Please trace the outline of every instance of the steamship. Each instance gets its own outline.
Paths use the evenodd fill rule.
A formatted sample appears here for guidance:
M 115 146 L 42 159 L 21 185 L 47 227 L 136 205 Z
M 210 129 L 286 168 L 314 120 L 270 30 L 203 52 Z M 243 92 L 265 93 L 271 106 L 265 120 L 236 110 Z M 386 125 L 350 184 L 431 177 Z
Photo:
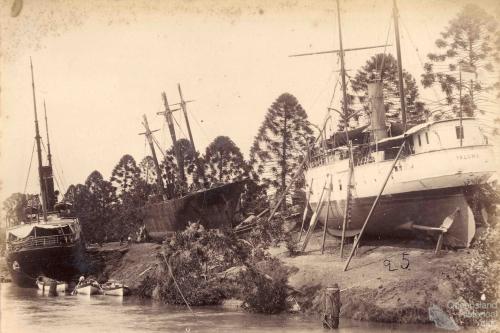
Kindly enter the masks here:
M 33 93 L 35 126 L 39 176 L 41 203 L 37 196 L 31 201 L 30 206 L 24 209 L 24 219 L 17 224 L 10 226 L 6 229 L 6 259 L 13 282 L 24 287 L 36 287 L 36 280 L 38 276 L 42 275 L 59 280 L 69 280 L 76 273 L 83 247 L 80 224 L 77 218 L 73 217 L 71 204 L 62 202 L 57 204 L 57 194 L 54 188 L 54 181 L 46 112 L 45 119 L 47 130 L 47 157 L 48 165 L 43 165 L 41 151 L 41 139 L 39 131 L 33 73 L 33 66 L 31 65 Z
M 399 48 L 398 16 L 397 9 L 394 4 L 394 22 L 398 55 L 399 85 L 403 128 L 397 136 L 386 121 L 381 78 L 377 76 L 368 86 L 370 124 L 359 128 L 335 133 L 315 148 L 309 158 L 308 168 L 305 174 L 307 187 L 310 192 L 310 201 L 313 211 L 318 208 L 318 220 L 328 225 L 330 233 L 352 237 L 360 233 L 375 200 L 379 197 L 378 206 L 374 206 L 373 214 L 366 225 L 365 233 L 376 237 L 412 235 L 420 231 L 404 227 L 410 225 L 439 228 L 447 217 L 452 216 L 453 222 L 446 235 L 445 244 L 466 248 L 474 237 L 476 225 L 473 213 L 468 202 L 475 187 L 485 183 L 495 171 L 493 148 L 476 119 L 462 117 L 461 111 L 458 118 L 426 122 L 406 129 L 406 120 L 403 81 L 401 71 L 401 56 Z M 345 75 L 341 31 L 339 27 L 340 50 L 336 50 L 340 57 L 344 103 L 342 108 L 347 111 L 346 98 Z M 328 199 L 325 188 L 331 188 Z

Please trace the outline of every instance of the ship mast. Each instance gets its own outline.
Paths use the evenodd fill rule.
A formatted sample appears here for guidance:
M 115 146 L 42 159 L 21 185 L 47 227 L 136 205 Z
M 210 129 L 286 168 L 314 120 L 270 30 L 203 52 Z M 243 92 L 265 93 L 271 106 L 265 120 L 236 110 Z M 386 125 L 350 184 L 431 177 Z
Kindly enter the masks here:
M 44 111 L 45 123 L 47 139 L 47 154 L 48 164 L 51 169 L 52 169 L 52 158 L 50 144 L 49 135 L 48 122 L 47 117 L 45 99 L 44 101 Z
M 31 57 L 30 58 L 30 62 L 32 82 L 32 89 L 34 109 L 35 132 L 36 134 L 35 138 L 37 147 L 38 167 L 40 187 L 41 194 L 42 204 L 43 217 L 44 221 L 47 221 L 47 198 L 45 188 L 43 173 L 42 169 L 43 167 L 42 163 L 41 144 L 41 139 L 39 131 L 38 120 L 37 115 L 36 100 L 34 79 L 33 68 Z
M 407 126 L 405 100 L 404 85 L 402 67 L 402 61 L 400 45 L 399 23 L 398 20 L 399 13 L 398 12 L 396 0 L 393 0 L 393 14 L 395 30 L 396 45 L 397 55 L 398 73 L 398 77 L 399 83 L 398 81 L 400 99 L 402 119 L 403 127 L 403 131 L 406 132 Z
M 143 115 L 143 123 L 142 123 L 145 129 L 145 133 L 140 133 L 140 135 L 145 135 L 148 141 L 150 148 L 157 176 L 157 183 L 158 193 L 162 196 L 164 200 L 166 200 L 165 191 L 164 185 L 158 160 L 156 154 L 153 142 L 153 138 L 152 133 L 155 132 L 150 130 L 146 115 Z
M 163 114 L 165 117 L 170 133 L 176 157 L 178 167 L 179 171 L 180 180 L 185 181 L 184 165 L 183 160 L 181 154 L 181 147 L 178 145 L 173 121 L 173 110 L 170 109 L 168 102 L 167 97 L 165 92 L 162 92 L 162 98 L 164 103 L 165 111 L 156 113 L 160 115 Z
M 343 116 L 346 129 L 348 126 L 348 117 L 347 94 L 347 90 L 345 76 L 345 70 L 344 53 L 342 37 L 341 21 L 340 10 L 339 0 L 336 1 L 337 7 L 338 20 L 339 40 L 339 49 L 340 62 L 341 68 L 340 68 L 342 84 L 342 89 L 343 97 L 342 106 Z M 347 136 L 347 130 L 346 133 Z
M 184 114 L 185 119 L 189 137 L 194 153 L 196 150 L 192 134 L 188 117 L 186 105 L 187 103 L 183 98 L 182 92 L 180 84 L 178 84 L 178 89 L 180 97 L 180 104 Z

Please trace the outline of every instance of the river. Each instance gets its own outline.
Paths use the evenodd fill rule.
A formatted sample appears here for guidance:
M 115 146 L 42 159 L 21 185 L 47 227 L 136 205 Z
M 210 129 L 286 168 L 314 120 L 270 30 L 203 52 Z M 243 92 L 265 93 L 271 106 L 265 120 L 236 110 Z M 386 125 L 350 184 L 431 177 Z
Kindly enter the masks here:
M 229 310 L 218 307 L 199 307 L 193 309 L 194 315 L 184 307 L 171 306 L 132 297 L 125 298 L 109 296 L 44 296 L 36 289 L 20 288 L 10 283 L 2 283 L 0 289 L 0 312 L 1 318 L 0 333 L 41 333 L 48 332 L 53 333 L 62 332 L 66 333 L 103 332 L 123 333 L 128 332 L 289 332 L 325 332 L 317 318 L 292 315 L 272 315 L 252 314 L 237 310 Z M 422 329 L 427 332 L 443 332 L 430 325 L 393 325 L 342 320 L 338 332 L 348 333 L 413 332 Z

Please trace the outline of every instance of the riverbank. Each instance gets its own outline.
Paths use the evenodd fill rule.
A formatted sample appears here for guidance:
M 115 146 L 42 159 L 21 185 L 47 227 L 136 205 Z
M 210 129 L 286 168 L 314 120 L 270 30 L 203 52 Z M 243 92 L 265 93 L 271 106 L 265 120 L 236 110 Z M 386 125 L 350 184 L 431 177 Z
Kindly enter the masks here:
M 351 244 L 346 245 L 343 261 L 339 255 L 339 241 L 332 237 L 327 237 L 324 255 L 320 251 L 322 236 L 321 232 L 317 232 L 313 236 L 305 253 L 295 256 L 290 256 L 285 246 L 276 247 L 269 250 L 272 255 L 282 261 L 290 273 L 288 280 L 293 300 L 298 306 L 299 312 L 319 317 L 323 310 L 323 290 L 336 282 L 341 290 L 341 317 L 358 320 L 398 323 L 430 323 L 429 314 L 429 307 L 435 305 L 451 315 L 449 304 L 464 300 L 460 291 L 465 288 L 463 274 L 479 254 L 477 249 L 442 250 L 438 255 L 434 254 L 434 243 L 429 241 L 391 240 L 366 240 L 358 250 L 347 271 L 343 271 L 345 260 L 351 249 Z M 120 246 L 116 243 L 108 243 L 102 247 L 91 250 L 92 257 L 104 264 L 102 273 L 108 278 L 122 281 L 130 286 L 135 291 L 148 276 L 153 273 L 158 263 L 158 255 L 161 248 L 159 244 L 135 244 Z
M 319 319 L 323 309 L 323 290 L 337 282 L 341 290 L 341 318 L 356 320 L 411 324 L 430 323 L 429 308 L 434 305 L 440 308 L 449 315 L 456 315 L 456 311 L 450 308 L 450 304 L 456 304 L 464 299 L 463 290 L 468 287 L 464 275 L 480 255 L 477 248 L 453 250 L 449 249 L 442 250 L 438 255 L 434 254 L 434 243 L 429 240 L 424 241 L 406 240 L 364 240 L 353 259 L 347 271 L 343 271 L 345 260 L 351 249 L 352 244 L 347 244 L 344 251 L 344 259 L 339 258 L 339 239 L 327 236 L 324 255 L 321 253 L 322 232 L 314 233 L 305 252 L 292 257 L 285 246 L 269 248 L 271 255 L 280 260 L 289 272 L 288 283 L 292 302 L 296 305 L 294 310 Z M 88 259 L 94 275 L 101 280 L 113 279 L 126 283 L 136 294 L 145 280 L 154 275 L 160 261 L 161 245 L 154 243 L 122 244 L 117 243 L 106 243 L 101 247 L 94 247 L 87 250 Z M 3 258 L 1 258 L 1 273 L 6 272 Z

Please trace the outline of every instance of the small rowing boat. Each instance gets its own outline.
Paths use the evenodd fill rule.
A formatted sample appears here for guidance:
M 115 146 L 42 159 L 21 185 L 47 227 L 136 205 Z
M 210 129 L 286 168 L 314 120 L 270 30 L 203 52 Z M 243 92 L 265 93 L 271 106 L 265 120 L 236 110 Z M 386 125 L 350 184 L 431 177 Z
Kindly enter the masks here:
M 68 289 L 68 285 L 66 282 L 60 281 L 55 280 L 44 276 L 39 276 L 36 281 L 36 283 L 38 287 L 38 289 L 42 291 L 42 293 L 48 293 L 51 291 L 58 293 L 65 293 Z
M 131 293 L 129 287 L 121 283 L 114 281 L 109 281 L 104 284 L 100 286 L 103 291 L 104 295 L 119 296 L 127 296 Z
M 78 294 L 79 295 L 96 295 L 101 293 L 101 289 L 99 284 L 94 280 L 88 280 L 83 283 L 78 284 L 75 288 L 74 293 Z

